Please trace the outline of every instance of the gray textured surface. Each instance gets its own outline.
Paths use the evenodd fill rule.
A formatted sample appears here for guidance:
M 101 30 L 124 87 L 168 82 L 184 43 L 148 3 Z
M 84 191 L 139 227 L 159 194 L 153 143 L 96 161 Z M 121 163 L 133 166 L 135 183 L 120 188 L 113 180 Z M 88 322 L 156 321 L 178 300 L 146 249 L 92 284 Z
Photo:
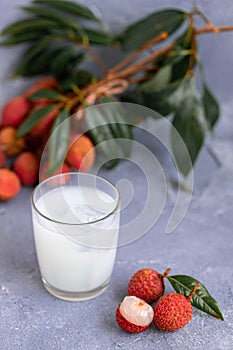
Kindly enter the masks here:
M 1 227 L 0 248 L 0 313 L 1 317 L 0 332 L 1 349 L 71 349 L 104 349 L 108 350 L 117 349 L 178 349 L 185 350 L 190 349 L 231 350 L 233 342 L 233 292 L 232 285 L 233 277 L 232 266 L 233 262 L 232 253 L 233 248 L 232 233 L 233 218 L 232 213 L 233 192 L 232 145 L 232 141 L 220 141 L 216 149 L 224 163 L 221 168 L 215 169 L 210 181 L 198 195 L 194 196 L 192 204 L 187 215 L 177 230 L 170 235 L 164 233 L 167 217 L 170 210 L 169 202 L 159 221 L 144 237 L 129 245 L 119 248 L 115 268 L 110 286 L 104 294 L 91 301 L 72 303 L 61 301 L 49 295 L 44 289 L 40 280 L 33 241 L 30 211 L 30 200 L 31 190 L 26 188 L 14 199 L 8 203 L 0 204 L 0 223 Z M 170 265 L 174 274 L 182 273 L 191 275 L 202 281 L 221 306 L 225 319 L 224 323 L 195 310 L 191 323 L 182 330 L 172 333 L 159 332 L 154 326 L 143 333 L 135 335 L 125 333 L 119 329 L 115 321 L 115 309 L 127 292 L 127 284 L 130 277 L 138 268 L 149 267 L 164 271 Z M 131 171 L 131 164 L 124 163 L 113 172 L 104 174 L 112 180 L 128 170 L 134 180 L 141 182 Z M 146 189 L 143 185 L 138 191 L 130 210 L 140 205 L 141 195 Z M 204 163 L 208 158 L 208 154 L 199 160 Z M 167 284 L 166 293 L 172 290 Z M 220 155 L 224 151 L 224 158 Z M 195 175 L 201 177 L 200 173 Z
M 201 49 L 210 83 L 222 102 L 222 118 L 217 130 L 215 139 L 211 141 L 211 148 L 222 164 L 219 168 L 206 150 L 202 154 L 196 169 L 195 182 L 196 193 L 188 213 L 182 223 L 171 236 L 164 233 L 167 219 L 171 205 L 169 201 L 159 221 L 144 237 L 133 243 L 119 249 L 110 288 L 101 296 L 91 301 L 75 303 L 64 302 L 49 295 L 44 289 L 40 280 L 32 234 L 30 207 L 31 189 L 24 188 L 18 196 L 10 202 L 0 204 L 0 346 L 2 350 L 60 349 L 69 350 L 120 349 L 124 350 L 143 349 L 185 350 L 190 349 L 229 350 L 233 349 L 233 271 L 232 209 L 233 197 L 233 175 L 232 80 L 232 34 L 222 34 L 221 38 L 202 38 Z M 161 332 L 153 327 L 141 334 L 131 335 L 120 330 L 115 321 L 115 309 L 127 291 L 127 284 L 131 275 L 139 268 L 151 267 L 163 272 L 168 266 L 172 267 L 174 274 L 182 273 L 192 275 L 202 281 L 221 306 L 225 319 L 224 323 L 195 310 L 191 323 L 182 330 L 172 333 Z M 141 16 L 141 1 L 135 0 L 133 10 L 131 1 L 126 1 L 120 6 L 118 1 L 103 2 L 98 0 L 85 2 L 98 8 L 105 18 L 117 29 L 118 23 L 122 26 L 128 21 Z M 25 82 L 19 81 L 12 83 L 6 79 L 11 65 L 17 58 L 17 50 L 1 50 L 1 94 L 2 102 L 10 96 L 14 96 Z M 207 14 L 218 23 L 226 24 L 232 21 L 232 4 L 230 0 L 224 0 L 221 4 L 217 0 L 200 2 L 206 10 Z M 29 1 L 0 1 L 1 28 L 18 15 L 14 4 L 25 4 Z M 137 183 L 141 183 L 140 174 L 134 172 L 130 164 L 124 162 L 118 169 L 104 175 L 114 180 L 128 172 Z M 131 211 L 140 205 L 141 195 L 145 190 L 143 184 L 137 191 Z M 145 1 L 143 12 L 148 13 L 153 8 L 159 7 L 159 2 Z M 165 5 L 178 5 L 173 1 L 165 1 Z M 188 6 L 186 0 L 178 3 Z M 167 293 L 171 290 L 167 284 Z M 153 152 L 158 152 L 155 146 Z M 149 147 L 150 140 L 146 140 Z

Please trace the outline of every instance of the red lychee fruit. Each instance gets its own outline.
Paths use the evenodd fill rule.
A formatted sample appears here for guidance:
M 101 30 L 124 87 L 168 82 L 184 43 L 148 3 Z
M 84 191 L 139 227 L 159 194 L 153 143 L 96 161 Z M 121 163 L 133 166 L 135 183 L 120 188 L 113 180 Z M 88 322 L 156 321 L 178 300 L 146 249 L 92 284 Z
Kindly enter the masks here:
M 7 156 L 13 156 L 17 154 L 23 150 L 25 146 L 25 141 L 23 137 L 19 138 L 17 138 L 16 133 L 17 135 L 17 131 L 14 127 L 9 126 L 2 128 L 0 131 L 0 144 L 2 148 L 2 149 Z
M 29 186 L 33 185 L 38 181 L 39 173 L 39 161 L 37 157 L 31 152 L 22 152 L 16 159 L 14 163 L 14 170 L 15 172 L 19 177 L 22 183 L 23 184 Z
M 154 313 L 152 307 L 143 300 L 134 296 L 126 296 L 122 302 L 118 307 L 116 311 L 116 320 L 119 326 L 124 330 L 130 333 L 136 333 L 141 332 L 145 330 L 149 327 L 153 320 Z
M 20 180 L 18 176 L 12 171 L 8 169 L 0 169 L 0 201 L 5 201 L 10 199 L 16 196 L 19 192 L 21 188 Z
M 47 135 L 49 135 L 52 125 L 59 113 L 59 109 L 55 108 L 41 119 L 35 126 L 31 129 L 30 134 L 32 137 L 39 137 Z M 45 103 L 41 103 L 37 105 L 31 110 L 31 113 L 33 113 L 38 110 L 46 106 L 46 104 Z
M 49 164 L 47 163 L 46 163 L 41 167 L 39 177 L 40 182 L 44 181 L 44 180 L 49 178 L 55 175 L 64 174 L 62 173 L 67 173 L 71 172 L 71 170 L 70 166 L 65 163 L 64 163 L 57 169 L 53 173 L 49 174 L 47 172 L 49 168 Z M 68 174 L 62 178 L 58 178 L 53 180 L 52 184 L 55 186 L 58 185 L 62 185 L 66 183 L 70 179 L 70 175 Z
M 190 301 L 192 297 L 195 293 L 198 286 L 197 283 L 193 290 L 187 298 L 183 294 L 173 293 L 168 294 L 160 298 L 154 309 L 154 318 L 153 320 L 155 324 L 159 329 L 167 331 L 174 331 L 184 327 L 184 326 L 188 324 L 192 317 L 192 306 Z
M 6 157 L 1 147 L 0 148 L 0 168 L 4 166 L 6 159 Z
M 31 95 L 37 92 L 38 90 L 43 89 L 52 89 L 57 87 L 58 85 L 58 81 L 53 77 L 44 77 L 37 82 L 26 90 L 25 89 L 24 96 L 28 98 Z M 45 103 L 49 102 L 49 100 L 45 98 L 41 98 L 41 99 L 34 100 L 33 103 Z
M 95 161 L 95 149 L 93 144 L 89 137 L 85 135 L 76 135 L 76 140 L 72 143 L 70 148 L 66 156 L 66 160 L 70 165 L 76 169 L 77 169 L 82 172 L 85 172 L 89 170 L 93 165 Z
M 31 106 L 27 99 L 23 96 L 18 96 L 8 101 L 4 106 L 2 112 L 2 124 L 5 126 L 12 126 L 16 127 L 20 125 L 21 123 L 26 117 L 31 107 Z
M 160 274 L 156 271 L 152 269 L 146 268 L 138 271 L 132 276 L 129 282 L 128 287 L 128 295 L 134 295 L 144 300 L 148 303 L 151 303 L 155 301 L 164 294 L 164 288 L 165 290 L 164 281 L 164 277 L 167 276 L 170 271 L 168 268 L 164 274 Z

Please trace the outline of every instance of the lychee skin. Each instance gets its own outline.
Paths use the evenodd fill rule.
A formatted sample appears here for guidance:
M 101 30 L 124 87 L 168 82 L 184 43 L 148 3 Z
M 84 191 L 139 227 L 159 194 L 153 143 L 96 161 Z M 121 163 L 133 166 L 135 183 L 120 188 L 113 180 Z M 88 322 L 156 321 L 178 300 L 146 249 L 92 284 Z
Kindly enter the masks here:
M 145 330 L 149 327 L 153 320 L 154 313 L 152 307 L 143 300 L 134 296 L 126 296 L 118 307 L 116 311 L 116 320 L 119 326 L 124 330 L 130 333 L 136 333 L 141 332 Z
M 93 144 L 89 137 L 85 135 L 78 135 L 68 151 L 66 156 L 66 160 L 70 165 L 76 169 L 77 169 L 82 172 L 85 172 L 89 170 L 93 165 L 95 161 L 95 149 Z
M 14 169 L 15 173 L 19 176 L 20 179 L 23 184 L 29 186 L 33 185 L 38 181 L 39 173 L 39 159 L 31 152 L 24 152 L 19 155 L 15 161 L 14 165 Z
M 0 144 L 2 148 L 2 149 L 7 156 L 13 156 L 17 154 L 23 150 L 25 146 L 25 141 L 23 137 L 19 138 L 17 138 L 17 129 L 11 126 L 5 126 L 7 127 L 3 127 L 0 131 Z
M 157 327 L 162 330 L 167 331 L 174 331 L 184 327 L 187 323 L 188 324 L 192 317 L 192 306 L 190 300 L 182 294 L 175 293 L 171 293 L 162 297 L 158 302 L 154 309 L 154 322 Z
M 28 100 L 23 96 L 18 96 L 8 101 L 3 108 L 2 113 L 2 124 L 5 126 L 12 126 L 16 127 L 20 125 L 21 123 L 26 117 L 29 111 L 31 106 Z
M 19 177 L 12 171 L 8 169 L 0 169 L 0 201 L 5 201 L 10 199 L 16 196 L 19 192 L 21 188 L 21 185 Z
M 158 272 L 152 269 L 146 268 L 147 269 L 142 269 L 136 272 L 131 278 L 128 285 L 128 294 L 130 295 L 134 295 L 144 300 L 148 303 L 151 303 L 155 301 L 159 298 L 164 294 L 164 290 L 165 288 L 163 278 Z
M 141 332 L 145 330 L 150 326 L 140 326 L 133 324 L 125 319 L 121 314 L 120 311 L 120 305 L 119 305 L 116 311 L 116 320 L 121 329 L 130 333 L 137 333 Z

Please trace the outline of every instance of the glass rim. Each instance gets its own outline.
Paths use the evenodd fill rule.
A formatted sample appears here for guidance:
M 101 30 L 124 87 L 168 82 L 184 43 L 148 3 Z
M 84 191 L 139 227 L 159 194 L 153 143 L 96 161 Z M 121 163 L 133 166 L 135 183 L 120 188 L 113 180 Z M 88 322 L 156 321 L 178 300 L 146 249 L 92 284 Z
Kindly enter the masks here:
M 89 173 L 71 172 L 65 172 L 67 173 L 63 173 L 52 176 L 46 179 L 41 182 L 33 189 L 31 197 L 31 201 L 33 209 L 42 217 L 47 220 L 54 223 L 62 225 L 79 226 L 94 225 L 92 224 L 98 223 L 112 216 L 119 209 L 120 203 L 120 195 L 119 191 L 115 185 L 110 181 L 106 179 L 103 177 L 93 174 Z M 111 212 L 104 216 L 99 219 L 84 223 L 83 222 L 79 223 L 69 223 L 56 220 L 52 219 L 41 212 L 37 207 L 35 201 L 35 194 L 38 189 L 44 184 L 49 181 L 59 177 L 68 176 L 66 175 L 70 175 L 70 176 L 74 175 L 89 176 L 94 177 L 108 184 L 116 192 L 117 196 L 116 203 L 115 207 L 111 210 Z

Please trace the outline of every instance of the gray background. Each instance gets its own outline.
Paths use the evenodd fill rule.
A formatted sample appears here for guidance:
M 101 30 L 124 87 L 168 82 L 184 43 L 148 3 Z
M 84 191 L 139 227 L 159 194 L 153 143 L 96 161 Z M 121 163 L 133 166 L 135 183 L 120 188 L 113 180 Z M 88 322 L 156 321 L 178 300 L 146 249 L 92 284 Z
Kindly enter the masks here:
M 31 188 L 24 188 L 16 198 L 7 203 L 0 203 L 0 348 L 6 350 L 56 349 L 75 350 L 79 349 L 92 350 L 96 349 L 115 350 L 147 349 L 184 350 L 190 349 L 232 350 L 233 346 L 233 253 L 232 227 L 233 223 L 232 207 L 233 199 L 233 175 L 232 80 L 233 33 L 225 33 L 217 35 L 207 35 L 200 38 L 200 54 L 203 59 L 207 78 L 222 106 L 222 118 L 216 129 L 215 137 L 207 141 L 207 145 L 200 157 L 195 172 L 195 193 L 188 213 L 182 223 L 172 235 L 165 235 L 165 227 L 172 205 L 172 196 L 168 198 L 165 209 L 159 221 L 145 236 L 133 243 L 119 249 L 112 280 L 109 288 L 103 295 L 92 301 L 80 303 L 68 303 L 54 298 L 45 292 L 40 279 L 32 234 L 30 207 Z M 143 333 L 132 335 L 125 333 L 118 328 L 115 321 L 115 309 L 127 292 L 127 284 L 131 275 L 140 268 L 149 267 L 163 271 L 170 266 L 173 274 L 186 274 L 191 275 L 202 281 L 221 306 L 225 319 L 224 323 L 195 310 L 192 322 L 180 331 L 172 333 L 161 332 L 153 327 Z M 116 32 L 125 25 L 162 6 L 160 1 L 84 1 L 99 13 Z M 0 84 L 1 104 L 21 91 L 29 82 L 24 80 L 10 81 L 9 75 L 21 49 L 0 49 L 0 59 L 1 67 Z M 140 210 L 142 197 L 147 189 L 139 174 L 130 163 L 125 162 L 113 171 L 102 174 L 115 182 L 121 178 L 129 178 L 138 188 L 131 207 L 132 212 Z M 228 0 L 220 1 L 204 1 L 197 2 L 214 24 L 233 24 L 232 2 Z M 12 1 L 0 0 L 0 28 L 22 15 L 15 5 L 29 4 L 28 1 Z M 145 144 L 165 163 L 167 156 L 152 139 L 139 132 L 136 136 L 138 141 Z M 163 6 L 179 6 L 190 9 L 194 3 L 190 1 L 163 1 Z M 105 55 L 108 59 L 109 65 L 117 59 L 108 51 Z M 149 130 L 156 127 L 154 123 L 149 121 L 147 125 Z M 171 289 L 166 283 L 166 291 L 170 293 Z

